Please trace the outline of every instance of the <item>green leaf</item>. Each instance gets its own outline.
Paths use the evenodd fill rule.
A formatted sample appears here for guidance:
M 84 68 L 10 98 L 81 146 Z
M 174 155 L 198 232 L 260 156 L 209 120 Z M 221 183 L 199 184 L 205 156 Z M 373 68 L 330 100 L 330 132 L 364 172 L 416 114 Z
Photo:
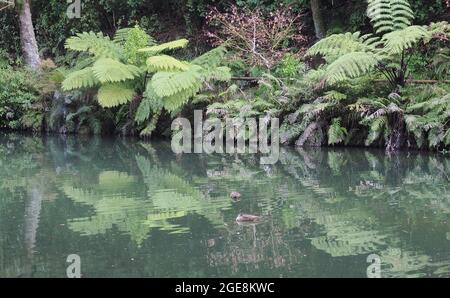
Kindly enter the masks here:
M 126 65 L 116 60 L 109 58 L 101 58 L 95 62 L 92 69 L 95 77 L 102 83 L 116 82 L 120 82 L 133 79 L 141 75 L 142 71 L 138 67 L 131 65 Z
M 170 56 L 166 55 L 160 55 L 158 56 L 153 56 L 148 58 L 146 63 L 147 63 L 148 70 L 151 72 L 166 71 L 185 71 L 189 69 L 189 64 L 185 62 L 180 61 Z
M 128 102 L 132 100 L 135 94 L 134 90 L 126 87 L 124 84 L 106 84 L 101 86 L 98 91 L 98 96 L 97 94 L 99 104 L 103 107 L 114 107 Z
M 149 54 L 150 55 L 154 55 L 162 52 L 167 50 L 171 50 L 179 48 L 183 48 L 186 47 L 189 41 L 186 39 L 180 39 L 178 40 L 177 40 L 162 44 L 155 46 L 147 47 L 139 50 L 140 52 L 144 52 Z
M 99 81 L 94 75 L 92 67 L 86 67 L 84 69 L 72 72 L 68 74 L 62 83 L 62 88 L 64 91 L 68 91 L 76 89 L 89 88 L 93 87 L 98 85 Z

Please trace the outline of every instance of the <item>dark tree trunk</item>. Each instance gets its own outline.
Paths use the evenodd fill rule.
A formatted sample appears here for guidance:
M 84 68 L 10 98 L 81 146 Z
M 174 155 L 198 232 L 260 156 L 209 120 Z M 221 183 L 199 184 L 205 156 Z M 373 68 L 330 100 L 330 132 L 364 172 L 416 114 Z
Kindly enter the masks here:
M 323 38 L 325 35 L 325 31 L 326 31 L 325 27 L 325 23 L 322 15 L 321 10 L 320 0 L 310 0 L 311 2 L 311 8 L 312 14 L 315 30 L 316 37 L 319 39 Z
M 30 7 L 30 0 L 23 0 L 23 2 L 19 9 L 20 38 L 21 42 L 21 46 L 24 58 L 26 64 L 34 70 L 40 70 L 40 60 L 36 38 L 35 36 Z

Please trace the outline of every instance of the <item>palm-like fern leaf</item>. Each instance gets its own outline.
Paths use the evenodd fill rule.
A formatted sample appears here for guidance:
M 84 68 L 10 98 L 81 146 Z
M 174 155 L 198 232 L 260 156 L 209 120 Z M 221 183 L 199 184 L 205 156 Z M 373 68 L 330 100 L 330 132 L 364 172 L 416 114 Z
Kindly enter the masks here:
M 163 98 L 172 96 L 189 90 L 194 89 L 198 90 L 201 86 L 200 82 L 201 78 L 200 73 L 201 67 L 193 65 L 186 71 L 182 72 L 159 72 L 154 75 L 151 80 L 150 84 L 156 95 Z
M 388 125 L 388 120 L 387 116 L 381 116 L 370 120 L 369 131 L 369 133 L 365 143 L 367 147 L 368 146 L 370 145 L 379 138 L 382 133 L 387 129 Z
M 171 50 L 179 48 L 184 48 L 188 44 L 188 40 L 186 39 L 180 39 L 178 40 L 177 40 L 162 44 L 154 46 L 144 48 L 139 50 L 141 52 L 145 52 L 151 55 L 155 55 L 167 50 Z
M 342 56 L 328 66 L 327 71 L 326 78 L 328 83 L 333 84 L 346 80 L 350 78 L 355 78 L 367 73 L 371 70 L 378 64 L 379 60 L 378 56 L 374 54 L 365 52 L 352 52 L 354 53 L 349 53 Z
M 340 118 L 337 118 L 333 119 L 328 131 L 328 143 L 329 145 L 341 143 L 343 141 L 344 141 L 346 134 L 347 136 L 347 132 L 346 128 L 342 127 L 341 124 L 341 120 Z
M 373 52 L 376 50 L 376 46 L 380 44 L 379 38 L 375 37 L 371 35 L 365 35 L 361 36 L 360 32 L 350 33 L 349 32 L 344 34 L 335 34 L 321 40 L 314 45 L 308 50 L 307 55 L 322 55 L 327 62 L 332 62 L 342 56 L 354 52 Z
M 140 124 L 148 120 L 152 113 L 158 113 L 164 108 L 164 104 L 161 98 L 156 95 L 153 90 L 148 83 L 146 91 L 142 100 L 136 112 L 135 119 L 138 124 Z
M 98 57 L 102 57 L 118 59 L 122 58 L 123 53 L 122 48 L 118 45 L 111 41 L 109 37 L 105 36 L 101 33 L 87 32 L 82 32 L 84 33 L 79 33 L 75 36 L 67 39 L 65 46 L 68 50 L 69 49 L 76 51 L 84 52 L 88 52 Z
M 189 69 L 188 63 L 180 61 L 179 60 L 167 55 L 160 55 L 156 56 L 153 56 L 148 58 L 146 62 L 147 64 L 148 69 L 150 72 L 167 71 L 185 71 Z
M 198 65 L 204 68 L 214 68 L 220 65 L 226 53 L 227 52 L 225 47 L 221 46 L 207 52 L 191 61 L 192 64 Z
M 129 32 L 133 29 L 131 28 L 120 28 L 122 29 L 118 29 L 115 34 L 113 40 L 114 43 L 118 43 L 121 44 L 125 43 L 128 38 Z
M 92 67 L 88 67 L 81 70 L 75 71 L 68 74 L 62 83 L 62 88 L 64 91 L 68 91 L 76 89 L 90 88 L 95 86 L 100 82 L 94 75 Z
M 411 21 L 414 16 L 409 3 L 407 0 L 368 0 L 367 14 L 371 20 L 375 29 L 377 33 L 383 33 L 390 32 L 403 29 L 411 25 Z
M 232 76 L 231 74 L 231 70 L 229 67 L 221 66 L 222 67 L 217 67 L 209 69 L 204 69 L 201 73 L 203 81 L 208 82 L 212 80 L 226 82 L 230 81 Z
M 421 26 L 410 26 L 400 30 L 398 30 L 388 33 L 383 36 L 383 40 L 385 44 L 385 48 L 386 52 L 392 55 L 401 54 L 405 50 L 410 48 L 416 43 L 420 40 L 431 36 L 427 29 Z
M 142 74 L 141 70 L 137 67 L 133 65 L 127 65 L 120 62 L 114 59 L 108 58 L 101 58 L 95 62 L 92 68 L 95 77 L 102 83 L 116 82 L 120 82 L 134 79 Z
M 128 102 L 132 100 L 133 96 L 135 95 L 135 91 L 133 89 L 129 88 L 125 85 L 120 83 L 114 84 L 105 84 L 100 87 L 98 91 L 98 96 L 97 94 L 99 104 L 103 107 L 114 107 Z

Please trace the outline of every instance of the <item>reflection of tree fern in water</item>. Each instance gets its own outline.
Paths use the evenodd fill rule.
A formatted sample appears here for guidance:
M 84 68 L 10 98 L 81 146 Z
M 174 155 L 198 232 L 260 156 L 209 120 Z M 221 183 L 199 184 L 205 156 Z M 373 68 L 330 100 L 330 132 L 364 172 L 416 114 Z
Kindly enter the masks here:
M 210 198 L 202 193 L 185 180 L 163 169 L 151 164 L 149 160 L 142 156 L 137 155 L 136 158 L 137 163 L 143 175 L 144 181 L 147 187 L 148 197 L 153 201 L 153 208 L 157 213 L 166 212 L 179 216 L 194 212 L 205 217 L 214 225 L 219 226 L 223 224 L 223 219 L 220 211 L 230 208 L 230 203 L 228 197 Z
M 72 219 L 69 223 L 70 229 L 83 235 L 91 235 L 104 234 L 115 226 L 121 231 L 130 235 L 133 240 L 139 245 L 146 239 L 150 229 L 143 224 L 147 214 L 147 208 L 151 205 L 147 201 L 139 199 L 139 196 L 130 197 L 131 190 L 136 189 L 138 184 L 135 178 L 126 174 L 112 171 L 99 173 L 98 185 L 91 189 L 82 189 L 71 186 L 68 181 L 63 187 L 63 190 L 66 195 L 75 202 L 91 206 L 95 209 L 95 215 L 85 218 L 80 218 Z
M 444 173 L 436 182 L 436 177 L 431 174 L 436 171 L 435 166 L 442 163 L 433 162 L 434 158 L 430 159 L 432 166 L 428 163 L 430 175 L 424 173 L 424 169 L 417 167 L 411 171 L 407 171 L 399 177 L 401 182 L 391 186 L 386 184 L 384 180 L 387 176 L 389 164 L 377 161 L 373 154 L 368 153 L 367 157 L 369 164 L 373 166 L 366 171 L 365 167 L 359 174 L 360 179 L 368 179 L 365 190 L 360 187 L 352 187 L 344 192 L 334 187 L 340 183 L 334 181 L 330 191 L 345 199 L 337 201 L 341 206 L 331 203 L 325 198 L 330 188 L 322 183 L 330 180 L 320 178 L 322 173 L 311 169 L 319 169 L 323 171 L 324 167 L 322 161 L 315 166 L 295 165 L 281 161 L 288 171 L 298 177 L 304 189 L 313 193 L 309 195 L 302 195 L 302 201 L 296 207 L 302 209 L 303 215 L 312 219 L 323 228 L 324 235 L 312 237 L 311 242 L 315 247 L 328 253 L 333 256 L 341 256 L 362 255 L 379 252 L 388 256 L 382 260 L 387 276 L 414 276 L 427 270 L 441 275 L 448 271 L 449 261 L 445 260 L 433 264 L 428 256 L 420 252 L 405 251 L 400 257 L 395 258 L 384 247 L 395 247 L 402 244 L 398 227 L 392 226 L 390 231 L 383 227 L 384 223 L 378 219 L 378 214 L 367 208 L 367 203 L 359 205 L 357 197 L 373 200 L 383 200 L 389 203 L 396 202 L 401 211 L 406 213 L 409 218 L 417 218 L 431 203 L 435 205 L 434 210 L 442 215 L 448 214 L 441 204 L 448 204 L 448 194 L 445 186 L 447 182 Z M 340 161 L 338 167 L 334 161 L 331 165 L 328 158 L 329 171 L 333 173 L 341 169 L 344 174 L 349 170 L 344 168 L 340 169 L 346 163 Z M 410 209 L 418 206 L 418 201 L 424 210 Z M 436 189 L 442 194 L 436 197 Z M 348 200 L 352 196 L 357 200 Z M 432 219 L 436 222 L 439 217 Z M 376 166 L 383 165 L 382 169 Z M 292 159 L 287 155 L 288 161 Z M 374 196 L 374 189 L 377 190 Z M 307 161 L 311 163 L 311 158 Z

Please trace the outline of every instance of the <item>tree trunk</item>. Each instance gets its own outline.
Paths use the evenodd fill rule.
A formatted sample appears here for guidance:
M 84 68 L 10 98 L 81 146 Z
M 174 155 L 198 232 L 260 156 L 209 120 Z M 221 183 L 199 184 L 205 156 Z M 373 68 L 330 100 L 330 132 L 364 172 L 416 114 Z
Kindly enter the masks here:
M 320 0 L 310 0 L 311 2 L 311 8 L 314 25 L 315 29 L 316 36 L 319 40 L 325 36 L 325 25 L 321 11 L 320 6 Z
M 24 0 L 20 8 L 19 15 L 20 33 L 21 45 L 24 58 L 26 65 L 30 66 L 34 70 L 40 70 L 40 58 L 38 52 L 38 48 L 33 26 L 31 13 L 30 6 L 30 0 Z

